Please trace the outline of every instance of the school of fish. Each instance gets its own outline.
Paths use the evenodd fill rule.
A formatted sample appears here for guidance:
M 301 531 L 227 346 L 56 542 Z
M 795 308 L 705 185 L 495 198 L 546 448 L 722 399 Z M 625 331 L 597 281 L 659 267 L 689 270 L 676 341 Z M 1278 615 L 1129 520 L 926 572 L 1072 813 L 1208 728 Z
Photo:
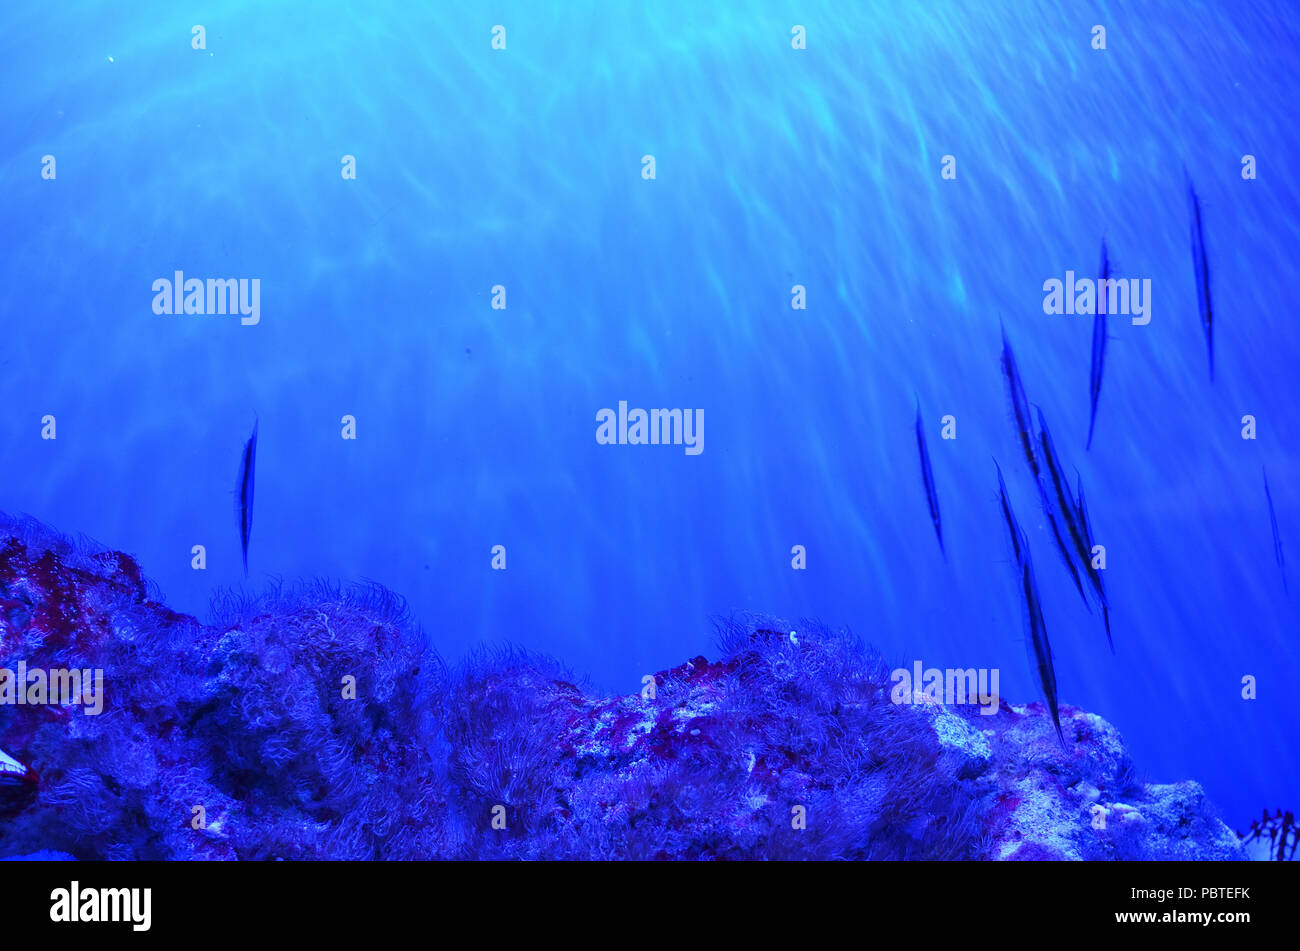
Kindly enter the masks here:
M 1077 592 L 1091 614 L 1094 603 L 1098 609 L 1109 648 L 1114 653 L 1109 601 L 1102 577 L 1104 555 L 1095 538 L 1088 513 L 1081 477 L 1077 474 L 1073 493 L 1043 410 L 1029 401 L 1012 345 L 1003 326 L 1001 364 L 1017 435 L 1049 533 Z M 1008 531 L 1019 590 L 1023 601 L 1029 658 L 1063 749 L 1067 744 L 1061 729 L 1055 667 L 1027 536 L 1016 518 L 1001 466 L 994 458 L 1000 510 Z M 1209 262 L 1206 249 L 1200 201 L 1190 178 L 1185 175 L 1191 228 L 1191 254 L 1200 321 L 1208 356 L 1210 382 L 1214 381 L 1213 314 Z M 1085 451 L 1090 451 L 1094 436 L 1106 354 L 1106 294 L 1101 291 L 1093 323 L 1089 383 L 1089 420 Z M 946 561 L 933 468 L 926 442 L 920 400 L 917 396 L 916 436 L 925 494 L 933 526 Z M 1282 541 L 1266 471 L 1263 481 L 1276 563 L 1287 591 Z M 1112 273 L 1108 244 L 1102 239 L 1098 288 L 1104 288 Z

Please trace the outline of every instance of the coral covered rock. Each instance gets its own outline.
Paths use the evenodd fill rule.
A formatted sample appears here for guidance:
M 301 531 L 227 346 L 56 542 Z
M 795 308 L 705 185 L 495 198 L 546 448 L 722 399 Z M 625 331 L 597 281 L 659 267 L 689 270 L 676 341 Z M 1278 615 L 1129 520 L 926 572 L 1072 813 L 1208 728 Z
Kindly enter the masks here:
M 452 674 L 428 650 L 397 599 L 379 590 L 311 586 L 222 606 L 210 625 L 168 610 L 155 596 L 130 557 L 60 538 L 34 522 L 0 519 L 0 669 L 103 671 L 102 710 L 90 714 L 89 689 L 58 702 L 0 705 L 0 746 L 11 765 L 0 787 L 0 857 L 55 851 L 83 859 L 453 858 L 812 859 L 1218 859 L 1243 857 L 1238 838 L 1218 818 L 1195 782 L 1155 787 L 1138 783 L 1117 731 L 1092 713 L 1062 706 L 1063 749 L 1041 707 L 1000 704 L 993 715 L 925 699 L 895 703 L 887 665 L 852 637 L 804 623 L 795 638 L 782 626 L 746 618 L 720 623 L 720 660 L 698 658 L 647 679 L 640 693 L 595 697 L 554 662 L 517 652 L 475 656 Z

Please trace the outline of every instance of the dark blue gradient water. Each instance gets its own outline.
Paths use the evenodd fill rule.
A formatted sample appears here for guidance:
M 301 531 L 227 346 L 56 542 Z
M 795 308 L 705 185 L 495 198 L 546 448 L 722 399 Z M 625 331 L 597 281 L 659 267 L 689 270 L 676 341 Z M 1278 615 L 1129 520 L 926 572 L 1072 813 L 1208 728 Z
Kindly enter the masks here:
M 610 692 L 636 691 L 642 675 L 712 651 L 710 616 L 748 609 L 849 627 L 903 665 L 1000 668 L 1005 697 L 1035 700 L 1016 580 L 996 499 L 996 456 L 1034 551 L 1063 701 L 1096 711 L 1118 725 L 1148 780 L 1199 779 L 1238 828 L 1262 809 L 1300 805 L 1300 573 L 1297 281 L 1297 7 L 1288 3 L 800 3 L 197 3 L 10 2 L 0 10 L 0 309 L 5 345 L 0 355 L 1 506 L 135 554 L 173 607 L 203 615 L 215 590 L 243 585 L 233 491 L 242 443 L 261 420 L 249 587 L 314 575 L 379 581 L 406 596 L 434 646 L 451 660 L 478 644 L 510 641 L 557 656 Z M 1053 551 L 1017 441 L 999 368 L 1000 320 L 1014 344 L 1030 399 L 1043 408 L 1071 476 L 1077 468 L 1106 561 L 1116 656 Z M 1086 453 L 1091 318 L 1044 315 L 1043 281 L 1095 270 L 1104 235 L 1118 274 L 1152 280 L 1151 324 L 1114 320 L 1093 448 Z M 192 277 L 261 279 L 261 321 L 153 314 L 151 282 L 179 270 Z M 704 409 L 704 449 L 597 445 L 595 413 L 618 404 Z M 1216 380 L 1210 383 L 1192 270 L 1184 164 L 1200 195 L 1216 302 Z M 918 396 L 925 411 L 948 559 L 941 558 L 922 490 L 912 422 Z M 1266 467 L 1289 564 L 1290 598 L 1275 558 L 1262 482 Z M 1107 50 L 1090 48 L 1092 25 L 1107 26 Z M 190 568 L 195 544 L 208 546 L 207 570 Z M 807 27 L 807 50 L 791 49 L 792 25 Z M 792 285 L 807 287 L 807 310 L 791 309 Z M 507 27 L 507 50 L 491 50 L 493 25 Z M 1258 700 L 1241 699 L 1244 676 L 1258 677 Z M 942 156 L 956 156 L 957 180 L 940 178 Z M 940 439 L 942 415 L 956 417 L 957 439 Z M 491 570 L 492 546 L 505 545 L 507 570 Z M 1258 159 L 1258 180 L 1242 180 L 1244 154 Z M 807 570 L 791 569 L 792 546 L 806 546 Z M 57 440 L 40 438 L 44 415 L 56 416 Z M 357 180 L 340 176 L 342 156 L 356 156 Z M 1258 439 L 1240 437 L 1245 414 L 1258 419 Z M 207 49 L 191 49 L 193 25 L 206 26 Z M 489 306 L 496 284 L 508 289 L 505 311 Z M 40 177 L 45 154 L 57 157 L 57 179 Z M 641 178 L 644 154 L 656 156 L 656 180 Z M 339 435 L 350 413 L 358 439 Z

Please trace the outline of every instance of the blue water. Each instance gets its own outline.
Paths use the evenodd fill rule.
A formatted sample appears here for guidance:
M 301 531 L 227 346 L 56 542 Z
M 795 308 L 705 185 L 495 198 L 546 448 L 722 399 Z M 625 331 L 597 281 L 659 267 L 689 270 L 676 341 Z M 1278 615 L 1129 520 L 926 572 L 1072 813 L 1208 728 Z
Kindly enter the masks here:
M 1148 781 L 1200 780 L 1237 828 L 1265 808 L 1300 806 L 1300 527 L 1297 124 L 1300 13 L 1292 3 L 862 3 L 210 2 L 11 0 L 0 11 L 0 312 L 6 345 L 0 353 L 1 506 L 135 554 L 173 607 L 205 616 L 214 591 L 315 575 L 378 581 L 405 595 L 432 643 L 449 659 L 504 640 L 556 655 L 605 690 L 633 692 L 643 675 L 712 651 L 711 616 L 745 609 L 851 628 L 900 665 L 1001 668 L 1003 694 L 1016 702 L 1040 697 L 1026 658 L 1021 602 L 996 498 L 995 456 L 1031 539 L 1062 698 L 1115 722 Z M 1116 656 L 1053 551 L 1015 434 L 999 368 L 1001 320 L 1014 344 L 1030 399 L 1043 408 L 1070 473 L 1077 467 L 1107 562 Z M 1152 280 L 1151 324 L 1114 320 L 1093 448 L 1086 453 L 1091 318 L 1044 315 L 1042 282 L 1095 271 L 1104 235 L 1118 274 Z M 704 409 L 704 449 L 597 445 L 595 413 L 618 405 Z M 153 314 L 154 279 L 260 278 L 262 320 Z M 1192 271 L 1183 165 L 1200 193 L 1216 302 L 1216 380 L 1210 384 Z M 241 449 L 257 418 L 261 425 L 249 580 L 243 580 L 232 492 Z M 948 556 L 940 556 L 922 489 L 913 430 L 916 398 L 924 405 Z M 1266 467 L 1287 554 L 1289 597 L 1274 556 L 1261 470 Z M 1107 26 L 1107 50 L 1089 48 L 1093 23 Z M 792 25 L 806 26 L 808 50 L 791 50 Z M 1258 180 L 1242 180 L 1242 155 L 1257 156 Z M 791 309 L 791 285 L 807 287 L 807 310 Z M 1240 438 L 1244 414 L 1258 418 L 1258 440 Z M 942 415 L 957 417 L 957 439 L 940 439 Z M 791 569 L 792 545 L 807 547 L 807 570 Z M 1258 677 L 1258 700 L 1240 698 L 1245 675 Z M 940 178 L 942 156 L 956 156 L 957 180 Z M 206 26 L 206 50 L 191 49 L 192 25 Z M 507 49 L 491 49 L 493 25 L 507 27 Z M 195 544 L 207 546 L 207 569 L 190 568 Z M 357 439 L 341 439 L 343 415 L 356 416 Z M 40 438 L 44 415 L 56 416 L 57 439 Z M 495 284 L 507 287 L 506 310 L 490 307 Z M 496 544 L 506 546 L 507 570 L 490 568 Z M 656 156 L 656 180 L 641 178 L 644 154 Z M 341 177 L 342 156 L 356 156 L 356 180 Z M 40 177 L 45 154 L 56 156 L 57 179 Z

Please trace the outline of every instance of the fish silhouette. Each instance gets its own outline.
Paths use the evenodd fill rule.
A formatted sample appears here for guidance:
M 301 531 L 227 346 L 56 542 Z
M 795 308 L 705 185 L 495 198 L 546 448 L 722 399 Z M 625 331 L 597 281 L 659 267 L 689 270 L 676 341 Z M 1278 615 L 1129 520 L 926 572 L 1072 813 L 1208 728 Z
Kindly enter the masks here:
M 918 397 L 917 401 L 916 436 L 924 486 L 930 513 L 941 551 L 946 562 L 946 553 L 943 543 L 939 505 L 933 475 L 930 458 L 925 437 L 921 411 Z
M 1033 428 L 1029 413 L 1029 405 L 1011 346 L 1003 326 L 1002 331 L 1002 369 L 1006 378 L 1014 416 L 1022 447 L 1031 470 L 1036 478 L 1039 474 L 1039 466 L 1035 456 L 1033 445 Z
M 1022 563 L 1024 550 L 1022 544 L 1023 533 L 1016 518 L 1009 499 L 1002 471 L 995 458 L 994 462 L 998 477 L 1000 506 L 1010 534 L 1013 552 L 1018 567 Z
M 248 551 L 253 513 L 255 470 L 255 462 L 258 433 L 258 420 L 255 425 L 252 433 L 243 450 L 236 489 L 238 518 L 244 573 L 248 575 Z
M 1266 472 L 1262 469 L 1266 497 L 1274 548 L 1275 559 L 1281 572 L 1285 592 L 1290 593 L 1287 585 L 1284 556 L 1279 528 Z
M 1096 311 L 1093 328 L 1090 373 L 1090 418 L 1086 450 L 1090 450 L 1095 426 L 1095 422 L 1104 365 L 1107 335 L 1106 330 L 1106 282 L 1109 278 L 1110 268 L 1106 243 L 1103 238 L 1101 252 Z
M 1060 742 L 1064 749 L 1066 745 L 1060 723 L 1056 676 L 1054 663 L 1026 539 L 1022 539 L 1021 546 L 1024 553 L 1021 565 L 1021 578 L 1027 611 L 1030 661 L 1036 672 Z
M 1213 310 L 1211 296 L 1211 285 L 1208 261 L 1204 239 L 1202 218 L 1199 199 L 1189 177 L 1186 178 L 1191 224 L 1191 245 L 1199 310 L 1208 353 L 1210 380 L 1214 381 Z
M 1087 566 L 1096 589 L 1101 610 L 1106 634 L 1111 652 L 1115 653 L 1109 620 L 1109 608 L 1099 570 L 1092 568 L 1091 557 L 1088 558 Z M 1084 496 L 1081 478 L 1076 473 L 1077 489 L 1077 503 L 1084 539 L 1090 556 L 1095 540 L 1091 527 Z

